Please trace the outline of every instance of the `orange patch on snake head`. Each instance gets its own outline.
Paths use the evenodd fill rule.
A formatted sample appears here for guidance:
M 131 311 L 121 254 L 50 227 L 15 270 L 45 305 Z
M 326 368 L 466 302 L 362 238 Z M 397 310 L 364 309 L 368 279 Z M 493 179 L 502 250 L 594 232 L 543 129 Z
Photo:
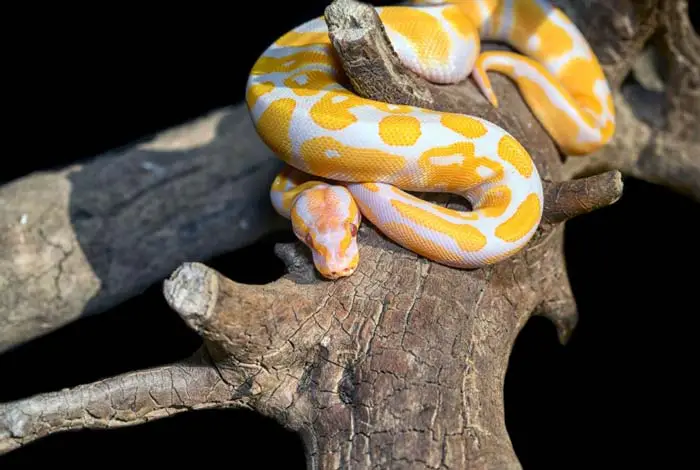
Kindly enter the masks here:
M 325 184 L 319 184 L 300 193 L 294 203 L 291 213 L 292 226 L 296 237 L 311 250 L 314 264 L 317 270 L 326 278 L 333 279 L 349 276 L 356 270 L 359 259 L 357 236 L 361 216 L 357 206 L 349 191 L 341 186 L 332 186 Z

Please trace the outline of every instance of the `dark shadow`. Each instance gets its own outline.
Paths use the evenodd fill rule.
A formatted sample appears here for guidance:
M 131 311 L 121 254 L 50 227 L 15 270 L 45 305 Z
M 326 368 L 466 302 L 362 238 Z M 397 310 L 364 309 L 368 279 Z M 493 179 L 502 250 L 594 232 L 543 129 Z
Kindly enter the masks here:
M 700 217 L 700 205 L 661 187 L 626 178 L 623 198 L 613 206 L 573 220 L 567 223 L 565 249 L 569 275 L 580 312 L 579 323 L 567 347 L 559 346 L 554 328 L 548 320 L 538 317 L 531 319 L 521 333 L 513 350 L 505 385 L 506 421 L 515 449 L 525 468 L 625 468 L 645 465 L 679 469 L 693 457 L 688 445 L 693 429 L 684 430 L 681 422 L 696 401 L 692 396 L 690 381 L 694 369 L 697 280 L 696 268 L 700 262 L 696 225 Z
M 50 392 L 145 368 L 171 363 L 189 357 L 201 344 L 201 338 L 174 312 L 169 307 L 162 296 L 162 285 L 158 283 L 139 295 L 100 315 L 85 318 L 0 355 L 0 368 L 2 379 L 0 390 L 0 403 L 20 399 L 40 393 Z
M 122 468 L 145 465 L 155 468 L 171 468 L 183 466 L 191 468 L 214 468 L 223 465 L 231 469 L 246 468 L 264 469 L 282 468 L 292 470 L 306 468 L 304 451 L 301 440 L 298 435 L 285 429 L 274 421 L 245 410 L 188 411 L 172 417 L 128 428 L 104 430 L 70 432 L 52 435 L 6 455 L 0 461 L 4 469 L 30 468 L 34 465 L 44 465 L 49 457 L 52 466 L 64 466 L 74 469 L 94 469 L 97 462 L 107 462 L 111 465 Z
M 688 3 L 688 12 L 690 20 L 696 34 L 700 34 L 700 2 L 689 0 Z
M 279 243 L 289 243 L 297 240 L 291 230 L 291 224 L 290 229 L 268 235 L 251 245 L 216 257 L 208 260 L 206 265 L 218 271 L 231 280 L 245 284 L 265 284 L 275 281 L 287 273 L 286 267 L 282 260 L 275 254 L 275 245 Z
M 661 39 L 660 33 L 655 33 L 646 41 L 643 54 L 647 55 L 646 59 L 641 63 L 646 65 L 641 69 L 649 69 L 641 72 L 646 76 L 640 79 L 649 83 L 642 83 L 638 78 L 633 70 L 629 71 L 620 85 L 620 89 L 636 118 L 650 126 L 657 129 L 662 129 L 666 126 L 667 98 L 665 89 L 669 73 L 667 60 L 659 51 L 659 46 Z

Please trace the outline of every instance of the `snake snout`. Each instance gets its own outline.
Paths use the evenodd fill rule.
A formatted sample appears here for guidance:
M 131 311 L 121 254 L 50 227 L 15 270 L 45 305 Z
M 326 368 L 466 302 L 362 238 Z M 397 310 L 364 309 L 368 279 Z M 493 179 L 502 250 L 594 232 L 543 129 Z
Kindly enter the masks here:
M 337 270 L 333 270 L 329 272 L 327 277 L 331 278 L 332 279 L 337 279 L 342 277 L 346 277 L 350 275 L 355 271 L 356 267 L 357 266 L 349 266 Z
M 354 273 L 357 267 L 357 258 L 348 259 L 343 257 L 337 258 L 331 259 L 316 259 L 316 267 L 323 276 L 329 279 L 335 280 L 340 278 L 349 276 Z

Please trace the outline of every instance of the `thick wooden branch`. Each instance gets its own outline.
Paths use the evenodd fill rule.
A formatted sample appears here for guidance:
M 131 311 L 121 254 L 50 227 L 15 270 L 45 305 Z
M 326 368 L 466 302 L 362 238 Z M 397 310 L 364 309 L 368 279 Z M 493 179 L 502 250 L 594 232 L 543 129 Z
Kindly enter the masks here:
M 112 152 L 87 163 L 61 171 L 32 174 L 0 188 L 0 352 L 54 330 L 82 316 L 101 312 L 141 292 L 147 287 L 168 275 L 178 264 L 186 260 L 202 260 L 250 244 L 263 235 L 286 226 L 268 204 L 268 186 L 280 163 L 256 136 L 244 105 L 222 110 L 132 147 Z
M 246 398 L 236 393 L 233 386 L 223 381 L 204 349 L 188 360 L 181 363 L 139 371 L 60 391 L 36 395 L 22 400 L 0 405 L 0 454 L 3 454 L 49 434 L 78 429 L 98 429 L 131 426 L 190 410 L 240 405 Z
M 163 285 L 164 297 L 173 310 L 203 338 L 210 363 L 191 372 L 201 379 L 178 383 L 187 387 L 187 402 L 176 409 L 244 405 L 276 419 L 305 438 L 309 468 L 521 468 L 506 430 L 503 412 L 503 385 L 510 352 L 521 328 L 533 314 L 546 316 L 555 324 L 561 343 L 567 342 L 578 318 L 563 259 L 563 220 L 615 202 L 621 191 L 620 172 L 591 174 L 593 168 L 641 170 L 640 157 L 659 130 L 646 125 L 627 97 L 618 92 L 620 137 L 607 149 L 584 163 L 588 178 L 569 181 L 571 162 L 564 167 L 553 143 L 528 109 L 514 85 L 497 73 L 490 76 L 502 107 L 493 110 L 469 79 L 452 86 L 433 86 L 408 71 L 398 61 L 373 10 L 354 0 L 335 0 L 325 12 L 332 43 L 356 92 L 373 99 L 478 115 L 504 127 L 528 148 L 546 185 L 545 221 L 525 250 L 494 266 L 472 271 L 451 269 L 428 261 L 392 243 L 365 222 L 359 232 L 361 265 L 353 276 L 332 282 L 319 278 L 300 243 L 281 245 L 276 251 L 289 267 L 289 274 L 266 285 L 242 285 L 198 262 L 183 262 Z M 248 117 L 231 123 L 236 129 L 218 146 L 213 143 L 190 162 L 188 150 L 174 154 L 194 165 L 193 174 L 210 168 L 209 158 L 227 163 L 212 169 L 198 186 L 185 186 L 190 197 L 203 194 L 201 208 L 231 200 L 225 177 L 230 157 L 211 157 L 226 152 L 251 162 L 248 174 L 258 175 L 240 192 L 257 196 L 235 198 L 234 209 L 221 217 L 188 216 L 193 205 L 180 198 L 187 219 L 224 232 L 243 200 L 261 214 L 259 234 L 274 224 L 263 222 L 271 210 L 266 196 L 277 162 L 254 136 Z M 0 441 L 9 449 L 51 432 L 105 424 L 87 415 L 100 405 L 106 408 L 115 395 L 92 392 L 90 407 L 79 406 L 75 398 L 101 388 L 97 384 L 66 392 L 69 405 L 60 404 L 61 394 L 50 394 L 1 405 Z M 171 366 L 127 376 L 132 404 L 163 369 L 167 373 L 156 382 L 155 390 L 173 390 L 170 374 L 187 368 Z M 202 253 L 233 246 L 236 242 L 222 236 L 217 240 L 194 238 L 203 244 L 176 254 L 191 261 Z M 113 276 L 129 276 L 138 257 L 115 264 L 113 255 L 102 262 Z M 139 404 L 129 423 L 166 414 Z M 34 413 L 35 432 L 19 425 L 27 409 Z M 121 281 L 109 292 L 124 292 L 141 281 Z M 134 204 L 129 202 L 109 211 L 88 212 L 114 216 Z M 93 231 L 88 239 L 95 245 L 110 232 Z M 91 253 L 115 253 L 109 241 Z M 56 419 L 43 420 L 55 408 L 61 410 Z M 130 175 L 159 168 L 147 164 L 147 169 L 126 171 Z M 157 174 L 146 181 L 158 188 Z M 157 197 L 176 197 L 180 189 Z M 170 229 L 179 243 L 182 231 Z M 21 265 L 22 256 L 14 256 L 11 263 Z M 139 200 L 137 191 L 126 201 Z M 158 269 L 164 269 L 165 261 L 157 260 Z M 23 246 L 13 238 L 11 246 Z M 154 164 L 154 153 L 146 161 Z

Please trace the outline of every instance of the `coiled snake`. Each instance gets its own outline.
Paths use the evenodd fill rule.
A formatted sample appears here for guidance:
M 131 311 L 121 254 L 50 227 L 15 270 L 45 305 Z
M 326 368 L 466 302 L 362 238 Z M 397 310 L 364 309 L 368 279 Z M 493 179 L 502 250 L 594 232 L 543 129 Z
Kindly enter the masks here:
M 353 274 L 360 260 L 356 233 L 363 217 L 394 242 L 437 263 L 459 268 L 476 268 L 501 261 L 521 250 L 535 233 L 543 214 L 543 190 L 540 176 L 527 150 L 503 128 L 478 117 L 364 99 L 343 86 L 343 71 L 333 54 L 325 21 L 321 16 L 292 29 L 267 48 L 252 67 L 246 89 L 246 102 L 259 137 L 287 164 L 273 182 L 269 196 L 276 211 L 291 220 L 294 234 L 311 249 L 315 268 L 326 278 L 335 279 Z M 403 65 L 430 81 L 443 84 L 459 82 L 470 75 L 493 106 L 499 106 L 486 71 L 502 72 L 516 83 L 527 104 L 564 153 L 583 156 L 606 144 L 614 133 L 614 110 L 609 86 L 597 59 L 581 32 L 564 13 L 544 0 L 482 0 L 422 1 L 406 6 L 375 7 L 391 42 Z M 464 196 L 472 205 L 472 211 L 456 211 L 422 200 L 408 192 L 446 192 Z M 494 51 L 479 52 L 481 40 L 503 41 L 521 53 Z

